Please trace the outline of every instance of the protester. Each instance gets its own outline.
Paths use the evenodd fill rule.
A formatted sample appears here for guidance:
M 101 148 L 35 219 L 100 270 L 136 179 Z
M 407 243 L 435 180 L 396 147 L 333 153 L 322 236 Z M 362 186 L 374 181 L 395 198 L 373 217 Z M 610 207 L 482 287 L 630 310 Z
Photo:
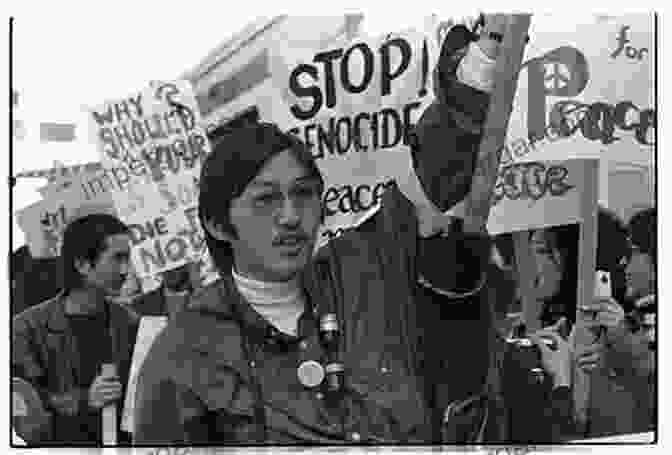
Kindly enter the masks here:
M 574 402 L 575 414 L 575 424 L 572 433 L 564 437 L 594 437 L 607 435 L 631 433 L 648 430 L 651 413 L 649 371 L 646 361 L 648 357 L 645 347 L 627 328 L 623 306 L 614 298 L 602 298 L 590 303 L 577 313 L 576 307 L 578 256 L 578 225 L 568 225 L 535 232 L 531 235 L 532 251 L 539 272 L 535 282 L 536 297 L 543 300 L 542 326 L 552 325 L 562 316 L 575 323 L 569 339 L 574 352 L 575 367 L 590 374 L 590 383 L 574 384 L 574 387 L 588 387 L 587 402 Z M 618 276 L 618 264 L 627 243 L 623 226 L 616 216 L 602 208 L 598 215 L 598 232 L 597 269 L 610 272 L 613 278 Z M 579 331 L 589 331 L 587 337 L 578 336 Z M 589 342 L 577 342 L 580 338 L 593 340 Z M 617 290 L 624 287 L 616 283 Z
M 450 36 L 445 40 L 436 75 L 437 100 L 420 118 L 412 148 L 416 180 L 436 208 L 420 207 L 405 181 L 387 188 L 380 211 L 356 228 L 335 239 L 311 258 L 315 237 L 324 212 L 320 201 L 324 183 L 307 147 L 294 137 L 264 124 L 234 130 L 217 141 L 203 167 L 200 182 L 199 214 L 210 252 L 223 278 L 199 292 L 186 310 L 179 314 L 156 339 L 140 372 L 134 438 L 138 444 L 167 443 L 381 443 L 426 442 L 431 440 L 431 416 L 425 401 L 418 338 L 422 331 L 417 321 L 415 297 L 420 271 L 431 272 L 424 255 L 432 250 L 417 237 L 457 244 L 454 234 L 473 246 L 467 259 L 448 254 L 442 265 L 444 289 L 465 294 L 483 285 L 480 252 L 487 240 L 454 233 L 438 236 L 444 218 L 436 215 L 464 198 L 469 189 L 488 101 L 487 93 L 469 87 L 454 77 L 457 71 L 469 80 L 491 79 L 498 46 L 486 33 L 477 44 Z M 485 29 L 499 26 L 498 34 L 503 24 L 487 20 Z M 473 64 L 477 59 L 481 64 L 478 75 Z M 464 262 L 470 270 L 457 271 Z M 455 280 L 468 275 L 467 283 Z
M 627 261 L 626 271 L 627 290 L 626 295 L 634 304 L 631 319 L 635 322 L 630 325 L 635 335 L 640 341 L 647 341 L 649 346 L 648 355 L 640 357 L 643 362 L 641 372 L 648 374 L 650 385 L 650 397 L 651 409 L 650 428 L 654 428 L 656 423 L 655 406 L 655 352 L 657 348 L 656 329 L 657 302 L 656 297 L 657 241 L 657 213 L 655 208 L 651 208 L 640 211 L 633 216 L 628 224 L 628 228 L 631 251 Z
M 51 413 L 52 439 L 38 442 L 43 444 L 96 446 L 101 444 L 101 408 L 111 403 L 120 403 L 124 392 L 138 325 L 138 316 L 125 307 L 105 300 L 107 296 L 118 294 L 124 282 L 129 265 L 130 239 L 127 227 L 115 217 L 101 213 L 80 218 L 68 224 L 63 236 L 62 253 L 63 291 L 54 298 L 29 309 L 14 318 L 12 326 L 12 376 L 28 381 L 37 391 L 47 411 Z M 116 364 L 118 374 L 114 377 L 101 375 L 101 364 Z M 129 440 L 128 435 L 120 434 L 120 442 Z
M 656 237 L 657 217 L 655 208 L 649 208 L 636 213 L 631 219 L 628 225 L 630 248 L 625 269 L 627 285 L 626 297 L 633 302 L 636 309 L 643 306 L 655 296 L 656 287 L 657 245 Z
M 192 277 L 195 273 L 191 270 L 193 266 L 190 262 L 184 265 L 167 271 L 162 273 L 162 284 L 156 289 L 144 294 L 133 301 L 132 308 L 135 312 L 142 316 L 172 316 L 185 307 L 189 297 L 195 288 Z
M 489 370 L 487 374 L 487 387 L 484 391 L 490 400 L 490 414 L 495 414 L 485 426 L 485 432 L 490 442 L 507 443 L 557 443 L 571 425 L 572 410 L 570 389 L 571 379 L 571 352 L 569 344 L 559 334 L 567 321 L 563 317 L 554 325 L 521 339 L 515 339 L 506 321 L 508 311 L 517 294 L 516 279 L 511 265 L 513 260 L 512 246 L 507 238 L 496 240 L 488 276 L 481 299 L 483 319 L 495 319 L 488 333 L 481 331 L 479 335 L 490 340 L 488 346 Z M 467 422 L 462 427 L 463 436 L 456 435 L 448 440 L 456 443 L 475 442 L 464 438 L 465 430 L 475 424 Z M 542 338 L 552 341 L 556 346 L 552 349 L 543 344 Z M 490 318 L 488 308 L 493 312 Z
M 540 318 L 542 327 L 551 326 L 564 316 L 572 325 L 576 319 L 578 252 L 578 225 L 564 225 L 545 229 L 535 230 L 530 233 L 530 244 L 533 260 L 536 267 L 536 274 L 534 278 L 533 297 L 542 303 Z
M 448 317 L 428 327 L 444 327 L 443 346 L 452 347 L 451 341 L 460 342 L 471 355 L 467 358 L 454 353 L 457 349 L 441 349 L 436 357 L 453 361 L 443 365 L 443 375 L 438 377 L 436 390 L 452 393 L 454 400 L 447 406 L 442 430 L 444 442 L 463 444 L 481 442 L 518 444 L 541 443 L 558 443 L 573 429 L 571 384 L 572 372 L 572 360 L 571 347 L 561 334 L 568 321 L 563 317 L 553 325 L 521 338 L 514 338 L 505 320 L 511 304 L 517 293 L 514 271 L 509 266 L 513 258 L 513 251 L 505 251 L 508 240 L 497 239 L 488 270 L 487 281 L 479 294 L 480 302 L 472 302 L 473 306 L 480 309 L 480 324 L 459 317 L 461 308 L 443 297 L 442 305 L 455 321 L 451 321 Z M 440 382 L 445 381 L 454 388 L 455 376 L 467 376 L 462 382 L 466 385 L 472 380 L 471 387 L 451 391 Z M 449 331 L 465 326 L 460 340 Z M 460 365 L 460 375 L 454 375 L 455 365 Z M 554 343 L 554 347 L 548 347 L 543 340 Z M 476 378 L 476 371 L 484 376 Z M 437 296 L 435 303 L 440 304 Z
M 534 279 L 534 297 L 542 303 L 542 312 L 540 316 L 542 326 L 552 325 L 563 316 L 573 324 L 576 318 L 579 229 L 579 225 L 571 224 L 530 231 L 530 242 L 532 253 L 537 270 L 537 274 Z M 627 249 L 626 231 L 622 222 L 613 212 L 601 207 L 598 211 L 598 243 L 596 257 L 596 269 L 610 273 L 612 286 L 612 295 L 619 303 L 623 303 L 625 291 L 625 282 L 620 262 Z

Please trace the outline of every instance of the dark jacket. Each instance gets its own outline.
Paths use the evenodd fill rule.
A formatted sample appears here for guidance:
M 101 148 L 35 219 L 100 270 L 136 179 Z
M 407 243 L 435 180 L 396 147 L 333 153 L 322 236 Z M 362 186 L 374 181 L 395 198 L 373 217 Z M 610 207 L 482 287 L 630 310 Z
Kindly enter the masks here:
M 260 442 L 274 444 L 309 442 L 330 444 L 354 442 L 379 443 L 428 442 L 432 440 L 431 415 L 425 389 L 423 357 L 442 356 L 441 350 L 427 351 L 421 337 L 423 329 L 418 320 L 419 269 L 429 271 L 434 249 L 419 240 L 415 209 L 394 184 L 386 190 L 380 211 L 356 228 L 350 230 L 323 247 L 304 272 L 303 281 L 310 308 L 317 308 L 317 317 L 327 311 L 336 312 L 343 332 L 338 350 L 346 369 L 345 395 L 335 408 L 328 406 L 316 392 L 298 383 L 296 368 L 302 361 L 318 359 L 322 355 L 315 335 L 316 326 L 307 313 L 299 324 L 300 337 L 308 344 L 304 354 L 297 339 L 278 343 L 272 329 L 246 307 L 228 276 L 199 292 L 185 311 L 170 322 L 154 343 L 139 373 L 134 440 L 140 444 L 208 442 L 212 444 Z M 437 99 L 424 113 L 411 140 L 418 176 L 430 200 L 443 210 L 464 198 L 469 189 L 481 136 L 480 126 L 488 103 L 488 96 L 449 77 L 460 60 L 446 57 L 439 64 L 445 71 L 438 76 Z M 444 289 L 457 288 L 461 270 L 480 277 L 482 270 L 474 270 L 471 252 L 468 259 L 456 255 L 459 240 L 449 236 L 441 266 Z
M 165 297 L 163 293 L 163 286 L 156 289 L 136 297 L 130 305 L 133 310 L 140 316 L 165 316 L 169 313 L 166 307 Z
M 142 295 L 133 300 L 130 304 L 130 308 L 140 316 L 170 316 L 177 311 L 181 311 L 188 300 L 188 296 L 180 297 L 175 296 L 167 297 L 163 286 Z M 176 300 L 169 301 L 169 297 Z
M 61 294 L 56 297 L 31 308 L 16 316 L 12 322 L 12 376 L 24 379 L 35 387 L 48 412 L 52 413 L 52 440 L 40 442 L 46 444 L 75 444 L 80 442 L 89 445 L 99 445 L 100 441 L 81 441 L 80 421 L 92 417 L 88 405 L 88 390 L 76 387 L 80 367 L 78 351 L 75 340 L 69 328 L 68 318 L 65 313 L 65 296 Z M 109 331 L 112 347 L 112 358 L 116 363 L 121 383 L 126 386 L 138 325 L 138 317 L 130 310 L 118 304 L 109 303 Z M 121 418 L 121 408 L 117 415 Z
M 316 391 L 302 386 L 297 379 L 297 366 L 304 360 L 320 360 L 324 354 L 320 351 L 316 322 L 305 322 L 302 337 L 315 351 L 304 353 L 295 346 L 279 351 L 267 342 L 268 324 L 241 323 L 236 311 L 250 306 L 240 298 L 229 276 L 199 292 L 187 309 L 171 322 L 154 343 L 141 370 L 138 382 L 135 440 L 139 444 L 192 442 L 231 443 L 249 443 L 259 439 L 255 405 L 260 400 L 255 394 L 254 377 L 260 381 L 266 430 L 262 442 L 274 444 L 310 442 L 333 444 L 360 440 L 364 442 L 421 442 L 429 439 L 428 414 L 416 368 L 417 332 L 413 302 L 414 282 L 409 265 L 409 250 L 415 250 L 416 238 L 414 228 L 398 229 L 395 225 L 402 221 L 414 225 L 412 208 L 395 187 L 386 193 L 383 211 L 352 231 L 334 240 L 320 252 L 305 272 L 303 281 L 310 305 L 319 315 L 334 311 L 338 316 L 343 332 L 339 349 L 346 371 L 347 394 L 342 402 L 347 408 L 347 418 L 340 424 L 339 414 L 316 396 Z M 243 341 L 256 332 L 262 333 L 261 339 L 245 352 Z M 249 365 L 250 357 L 258 364 L 253 374 Z M 255 313 L 248 311 L 246 319 L 255 319 Z
M 477 267 L 486 270 L 485 280 L 476 293 L 463 297 L 446 296 L 430 290 L 424 290 L 425 297 L 418 303 L 418 309 L 423 315 L 423 336 L 427 339 L 424 350 L 427 363 L 424 373 L 427 393 L 431 393 L 434 418 L 434 442 L 462 444 L 475 442 L 472 437 L 478 432 L 486 401 L 490 413 L 483 435 L 482 443 L 558 443 L 572 430 L 572 398 L 569 388 L 554 388 L 549 376 L 540 379 L 531 370 L 541 366 L 540 359 L 533 349 L 526 349 L 506 342 L 495 329 L 494 308 L 507 306 L 504 302 L 511 302 L 515 295 L 514 279 L 494 264 Z M 450 425 L 444 425 L 445 411 L 450 405 L 453 410 Z M 463 252 L 459 257 L 467 257 Z M 437 430 L 441 439 L 437 439 Z
M 649 344 L 644 334 L 640 332 L 633 333 L 625 325 L 606 334 L 605 360 L 597 371 L 591 374 L 587 425 L 579 428 L 581 437 L 599 437 L 613 435 L 638 433 L 650 431 L 655 419 L 655 399 L 653 391 L 655 390 L 655 351 L 649 349 Z

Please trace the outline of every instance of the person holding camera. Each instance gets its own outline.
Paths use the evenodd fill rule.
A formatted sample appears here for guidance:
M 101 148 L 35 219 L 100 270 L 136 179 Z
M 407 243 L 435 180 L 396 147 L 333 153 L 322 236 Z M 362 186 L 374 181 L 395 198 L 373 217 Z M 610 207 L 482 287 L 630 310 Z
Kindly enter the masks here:
M 651 391 L 651 354 L 643 338 L 634 333 L 625 315 L 626 282 L 620 262 L 627 250 L 627 232 L 622 222 L 613 212 L 600 207 L 598 218 L 597 270 L 607 272 L 611 277 L 611 296 L 599 297 L 577 310 L 578 225 L 559 226 L 532 232 L 531 237 L 532 252 L 539 273 L 535 281 L 535 296 L 543 302 L 541 316 L 542 327 L 552 325 L 564 316 L 572 325 L 568 340 L 572 348 L 574 360 L 572 389 L 574 413 L 574 429 L 564 437 L 571 439 L 633 433 L 649 430 L 652 410 Z
M 501 259 L 501 239 L 496 239 L 491 260 L 488 266 L 487 279 L 479 293 L 460 299 L 435 296 L 434 300 L 451 318 L 435 316 L 435 321 L 425 328 L 443 327 L 443 344 L 468 342 L 470 355 L 467 359 L 450 349 L 436 350 L 433 357 L 447 360 L 441 376 L 434 375 L 437 402 L 443 409 L 443 442 L 456 444 L 475 443 L 559 443 L 572 427 L 572 351 L 566 338 L 567 320 L 562 318 L 552 325 L 532 334 L 527 334 L 521 324 L 513 334 L 507 319 L 507 312 L 516 296 L 516 283 L 514 273 Z M 453 366 L 460 364 L 460 373 L 456 374 Z
M 590 376 L 587 393 L 577 393 L 575 405 L 578 435 L 582 437 L 596 437 L 649 431 L 654 423 L 655 403 L 653 399 L 654 381 L 654 350 L 647 333 L 633 318 L 626 315 L 625 307 L 614 298 L 618 293 L 612 291 L 612 296 L 604 296 L 579 309 L 573 337 L 574 347 L 577 354 L 577 368 Z M 635 247 L 631 253 L 626 255 L 629 259 L 625 272 L 624 298 L 626 304 L 637 298 L 645 297 L 651 291 L 654 274 L 638 273 L 656 270 L 652 268 L 639 267 L 640 264 L 651 264 L 641 257 Z M 606 269 L 599 261 L 605 249 L 602 237 L 606 229 L 602 223 L 598 227 L 598 269 Z M 634 216 L 626 232 L 632 243 L 633 224 L 637 224 L 638 217 Z M 652 245 L 650 235 L 644 240 L 638 240 L 643 245 Z M 647 223 L 649 232 L 654 233 L 655 223 Z M 579 387 L 586 385 L 582 382 L 578 382 Z

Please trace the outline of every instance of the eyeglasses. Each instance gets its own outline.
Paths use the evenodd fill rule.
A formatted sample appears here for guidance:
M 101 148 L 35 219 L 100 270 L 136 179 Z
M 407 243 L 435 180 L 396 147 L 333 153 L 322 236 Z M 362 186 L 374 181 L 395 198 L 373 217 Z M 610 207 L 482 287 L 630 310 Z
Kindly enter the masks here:
M 248 194 L 243 196 L 244 204 L 251 208 L 255 214 L 264 215 L 276 215 L 283 207 L 286 198 L 291 200 L 296 210 L 301 210 L 319 207 L 321 200 L 321 192 L 322 186 L 319 180 L 315 179 L 307 179 L 301 181 L 292 183 L 288 188 L 284 189 L 279 186 L 263 186 L 257 189 L 250 189 Z

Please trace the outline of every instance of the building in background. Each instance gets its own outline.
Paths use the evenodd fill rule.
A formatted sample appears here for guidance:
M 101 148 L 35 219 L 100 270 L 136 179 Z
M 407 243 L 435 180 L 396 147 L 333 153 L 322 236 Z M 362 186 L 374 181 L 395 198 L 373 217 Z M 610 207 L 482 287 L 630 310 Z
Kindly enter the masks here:
M 243 116 L 258 115 L 258 110 L 254 113 L 259 100 L 276 93 L 271 85 L 270 72 L 270 48 L 279 42 L 288 43 L 295 47 L 317 49 L 322 48 L 339 38 L 352 37 L 360 30 L 363 14 L 336 16 L 278 16 L 257 19 L 216 48 L 192 69 L 181 76 L 191 81 L 194 86 L 201 111 L 207 126 L 215 127 Z

